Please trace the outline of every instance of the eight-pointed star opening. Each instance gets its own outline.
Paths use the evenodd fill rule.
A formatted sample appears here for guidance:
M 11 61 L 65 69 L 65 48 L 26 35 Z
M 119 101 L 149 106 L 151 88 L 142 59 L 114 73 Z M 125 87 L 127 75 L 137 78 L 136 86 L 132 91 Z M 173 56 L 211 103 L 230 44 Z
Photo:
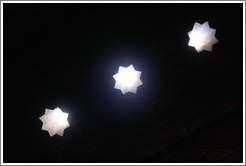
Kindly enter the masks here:
M 142 83 L 140 79 L 141 73 L 142 72 L 138 71 L 135 70 L 133 65 L 129 65 L 131 66 L 125 67 L 120 66 L 117 74 L 113 75 L 113 78 L 116 80 L 114 88 L 117 89 L 122 90 L 120 91 L 124 94 L 128 92 L 136 93 L 137 91 L 137 87 L 141 85 L 142 85 Z
M 45 109 L 45 114 L 39 118 L 43 123 L 42 128 L 42 130 L 45 130 L 49 132 L 49 134 L 51 137 L 56 134 L 62 136 L 63 136 L 64 130 L 70 126 L 67 120 L 68 116 L 68 113 L 64 113 L 58 106 L 57 108 L 53 110 L 49 109 Z
M 198 51 L 196 52 L 200 52 L 204 50 L 208 51 L 212 51 L 212 46 L 219 41 L 215 38 L 216 29 L 214 29 L 210 28 L 208 22 L 202 23 L 204 24 L 200 24 L 196 22 L 195 23 L 193 27 L 192 31 L 188 32 L 188 33 L 190 39 L 188 45 L 194 47 Z

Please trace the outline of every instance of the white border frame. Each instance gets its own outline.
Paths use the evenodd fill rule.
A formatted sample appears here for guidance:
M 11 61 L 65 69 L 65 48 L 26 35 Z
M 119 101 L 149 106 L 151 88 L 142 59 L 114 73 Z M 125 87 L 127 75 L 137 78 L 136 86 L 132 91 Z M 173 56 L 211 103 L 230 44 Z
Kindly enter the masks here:
M 1 1 L 1 4 L 6 3 L 241 3 L 245 4 L 245 1 Z
M 245 1 L 1 1 L 1 165 L 245 165 Z M 243 163 L 3 163 L 3 109 L 3 4 L 5 3 L 243 3 Z

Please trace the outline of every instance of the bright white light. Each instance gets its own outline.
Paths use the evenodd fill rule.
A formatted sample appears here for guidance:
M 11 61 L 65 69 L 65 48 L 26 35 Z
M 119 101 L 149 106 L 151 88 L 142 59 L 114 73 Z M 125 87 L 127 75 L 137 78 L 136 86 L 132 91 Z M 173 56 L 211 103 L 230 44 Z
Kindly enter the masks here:
M 53 135 L 57 134 L 61 136 L 63 136 L 64 130 L 69 127 L 69 124 L 67 120 L 68 116 L 68 113 L 63 113 L 59 107 L 57 107 L 57 108 L 53 110 L 49 109 L 45 109 L 45 114 L 39 118 L 43 123 L 42 128 L 42 130 L 44 130 L 48 131 L 50 136 L 52 137 Z
M 210 28 L 208 22 L 203 23 L 205 24 L 200 24 L 195 22 L 194 26 L 193 27 L 192 31 L 188 32 L 188 34 L 190 38 L 188 45 L 196 48 L 197 52 L 199 52 L 204 51 L 202 50 L 212 51 L 212 46 L 219 41 L 215 38 L 216 29 L 214 29 Z
M 115 87 L 113 88 L 121 90 L 122 93 L 124 94 L 128 92 L 136 93 L 137 91 L 137 87 L 141 85 L 142 85 L 142 83 L 140 79 L 141 73 L 140 71 L 136 71 L 133 66 L 134 65 L 129 65 L 131 66 L 125 67 L 120 66 L 117 74 L 113 75 L 113 78 L 116 80 Z

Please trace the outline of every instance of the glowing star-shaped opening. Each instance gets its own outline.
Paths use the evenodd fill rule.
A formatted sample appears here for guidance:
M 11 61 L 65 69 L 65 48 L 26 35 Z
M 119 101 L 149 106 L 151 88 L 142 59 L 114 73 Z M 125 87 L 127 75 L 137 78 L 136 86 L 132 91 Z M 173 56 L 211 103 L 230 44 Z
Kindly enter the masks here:
M 59 107 L 57 107 L 57 108 L 53 110 L 49 109 L 45 109 L 45 114 L 39 118 L 43 123 L 42 128 L 42 130 L 48 131 L 51 137 L 56 134 L 62 136 L 63 136 L 64 130 L 69 127 L 69 124 L 67 120 L 68 116 L 68 113 L 63 113 Z
M 203 23 L 205 24 L 200 24 L 195 22 L 194 26 L 193 27 L 192 31 L 188 32 L 188 34 L 190 39 L 188 45 L 193 47 L 199 52 L 204 51 L 202 50 L 212 51 L 212 46 L 219 41 L 215 38 L 216 29 L 214 29 L 210 28 L 208 22 Z
M 115 87 L 113 88 L 121 90 L 122 93 L 124 94 L 128 92 L 136 93 L 137 91 L 137 87 L 141 85 L 142 85 L 142 83 L 140 79 L 141 73 L 140 71 L 136 71 L 133 66 L 134 65 L 129 65 L 131 66 L 125 67 L 120 66 L 117 74 L 113 75 L 113 79 L 114 78 L 116 82 L 115 83 Z

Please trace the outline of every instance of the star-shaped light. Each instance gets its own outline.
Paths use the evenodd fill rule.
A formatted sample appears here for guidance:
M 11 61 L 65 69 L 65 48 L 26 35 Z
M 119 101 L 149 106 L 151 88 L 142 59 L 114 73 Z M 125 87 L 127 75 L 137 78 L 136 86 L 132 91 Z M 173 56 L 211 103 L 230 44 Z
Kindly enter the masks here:
M 204 24 L 200 24 L 196 22 L 195 23 L 193 27 L 192 31 L 188 32 L 188 34 L 190 38 L 188 45 L 196 48 L 197 52 L 200 52 L 204 50 L 211 51 L 212 51 L 212 46 L 219 41 L 215 38 L 216 29 L 214 29 L 210 28 L 208 22 L 202 23 Z
M 61 136 L 63 136 L 64 130 L 65 129 L 69 127 L 69 124 L 67 120 L 68 116 L 68 113 L 63 113 L 61 109 L 58 106 L 57 108 L 53 110 L 49 109 L 45 109 L 45 114 L 39 118 L 43 123 L 42 128 L 42 130 L 44 130 L 48 131 L 50 136 L 52 137 L 53 135 L 57 134 Z
M 116 82 L 115 83 L 115 87 L 113 88 L 121 90 L 122 93 L 124 94 L 128 92 L 136 93 L 137 91 L 137 87 L 141 85 L 142 85 L 142 83 L 140 79 L 141 73 L 142 72 L 138 71 L 135 70 L 133 65 L 129 65 L 131 66 L 125 67 L 120 66 L 117 74 L 113 75 L 113 79 L 114 78 Z

